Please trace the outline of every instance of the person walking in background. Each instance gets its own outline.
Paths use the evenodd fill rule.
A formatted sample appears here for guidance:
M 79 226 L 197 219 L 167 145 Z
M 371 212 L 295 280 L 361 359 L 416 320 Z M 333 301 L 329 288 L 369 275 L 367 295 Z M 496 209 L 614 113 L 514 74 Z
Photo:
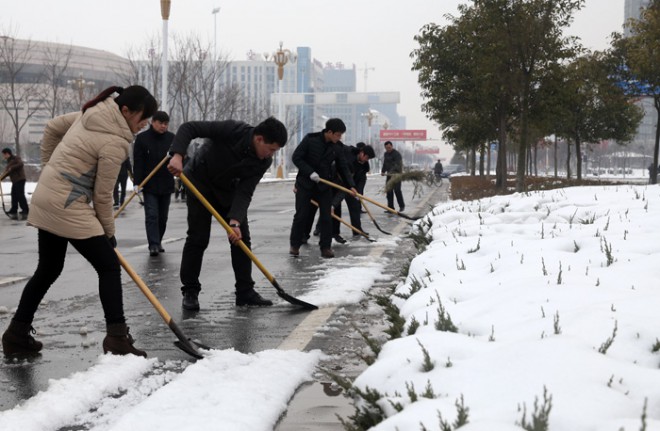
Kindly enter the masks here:
M 124 204 L 126 193 L 126 189 L 129 171 L 131 171 L 131 167 L 130 158 L 128 158 L 122 163 L 113 192 L 113 205 L 115 209 L 119 207 Z
M 272 156 L 287 143 L 288 135 L 286 128 L 278 119 L 271 117 L 254 127 L 246 123 L 232 120 L 220 121 L 193 121 L 182 124 L 177 131 L 170 152 L 172 156 L 167 169 L 177 177 L 183 172 L 232 229 L 232 233 L 227 235 L 230 246 L 232 265 L 235 277 L 235 305 L 240 306 L 272 306 L 272 301 L 263 298 L 255 291 L 252 276 L 252 261 L 237 243 L 241 239 L 249 249 L 251 242 L 247 211 L 255 189 L 272 162 Z M 180 271 L 183 298 L 182 305 L 184 309 L 196 311 L 200 309 L 198 297 L 201 287 L 199 279 L 204 253 L 210 241 L 212 215 L 194 194 L 189 193 L 186 200 L 188 229 L 182 255 Z M 197 138 L 208 138 L 207 142 L 199 147 L 184 167 L 183 160 L 192 141 Z
M 99 280 L 98 289 L 106 323 L 107 334 L 102 343 L 104 353 L 146 355 L 144 351 L 135 348 L 124 317 L 120 262 L 114 250 L 116 246 L 112 194 L 121 165 L 129 155 L 129 148 L 135 133 L 142 129 L 157 108 L 156 99 L 142 86 L 109 87 L 83 106 L 82 112 L 77 112 L 54 118 L 47 123 L 42 144 L 42 158 L 43 168 L 32 199 L 28 223 L 38 229 L 38 261 L 36 271 L 24 288 L 16 312 L 2 338 L 4 355 L 24 355 L 37 354 L 44 346 L 31 335 L 33 318 L 42 299 L 63 270 L 68 244 L 72 245 L 96 270 Z
M 172 193 L 174 189 L 174 179 L 164 164 L 145 185 L 142 190 L 143 194 L 146 232 L 150 256 L 156 256 L 163 251 L 162 242 L 166 229 Z M 163 111 L 158 111 L 152 116 L 151 125 L 148 130 L 138 134 L 135 140 L 133 153 L 135 186 L 141 184 L 144 180 L 167 155 L 174 138 L 174 134 L 168 131 L 169 121 L 169 115 Z
M 174 190 L 175 200 L 178 201 L 180 196 L 181 201 L 185 202 L 186 198 L 186 189 L 182 181 L 177 177 L 175 179 L 175 183 Z M 184 161 L 186 160 L 188 159 L 184 159 Z
M 311 210 L 310 201 L 315 200 L 319 206 L 320 247 L 322 258 L 334 258 L 334 253 L 331 248 L 332 234 L 331 210 L 332 198 L 332 191 L 330 186 L 319 182 L 321 178 L 330 181 L 334 180 L 332 163 L 336 163 L 336 171 L 346 180 L 346 185 L 352 189 L 353 195 L 357 193 L 350 170 L 343 154 L 341 138 L 346 129 L 344 122 L 337 118 L 331 118 L 326 123 L 325 127 L 322 131 L 306 135 L 295 150 L 292 156 L 292 162 L 297 166 L 295 210 L 290 235 L 290 245 L 289 254 L 299 256 L 299 249 L 307 234 L 310 220 L 314 215 Z
M 437 160 L 436 164 L 434 166 L 434 173 L 436 180 L 441 180 L 443 171 L 443 166 L 440 160 Z
M 383 163 L 381 171 L 381 175 L 386 175 L 386 185 L 391 179 L 393 174 L 399 174 L 403 172 L 403 162 L 401 154 L 396 150 L 395 150 L 391 141 L 387 141 L 384 143 L 385 153 L 383 159 Z M 387 206 L 390 208 L 394 208 L 394 196 L 396 195 L 397 202 L 399 206 L 399 211 L 401 212 L 405 211 L 405 204 L 401 188 L 401 181 L 397 181 L 390 190 L 386 193 L 387 201 Z
M 11 207 L 7 214 L 12 220 L 18 220 L 19 216 L 17 212 L 19 207 L 21 210 L 20 217 L 22 221 L 28 217 L 29 209 L 25 193 L 26 176 L 22 159 L 18 156 L 14 155 L 10 148 L 4 148 L 2 151 L 2 156 L 8 164 L 0 176 L 0 181 L 8 175 L 12 183 L 11 192 Z

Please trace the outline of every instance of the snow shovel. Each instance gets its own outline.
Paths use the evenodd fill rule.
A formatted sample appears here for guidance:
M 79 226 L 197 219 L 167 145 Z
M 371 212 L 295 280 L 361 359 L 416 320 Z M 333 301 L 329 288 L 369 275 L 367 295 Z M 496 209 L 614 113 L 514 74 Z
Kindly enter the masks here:
M 372 238 L 366 233 L 361 230 L 356 228 L 335 214 L 331 212 L 331 217 L 350 228 L 352 231 L 363 236 L 368 240 L 371 242 L 377 241 L 373 238 Z M 319 203 L 312 199 L 311 203 L 317 207 L 319 207 Z
M 138 190 L 142 189 L 144 186 L 169 159 L 171 157 L 168 153 L 159 163 L 149 174 L 138 186 Z M 134 189 L 131 194 L 114 214 L 114 218 L 118 218 L 117 217 L 138 193 Z
M 278 296 L 291 304 L 298 305 L 306 309 L 314 310 L 319 307 L 296 298 L 286 293 L 280 286 L 274 277 L 261 263 L 242 240 L 238 240 L 235 244 L 239 246 L 247 255 L 276 289 Z M 216 219 L 228 233 L 233 233 L 232 229 L 227 223 L 199 191 L 191 182 L 186 175 L 182 172 L 179 177 L 184 184 Z
M 399 212 L 391 208 L 369 198 L 358 193 L 356 197 L 363 199 L 392 213 L 400 217 L 410 220 L 414 221 L 419 219 L 422 217 L 411 217 L 401 212 Z M 318 180 L 322 183 L 330 186 L 347 193 L 352 194 L 352 191 L 342 186 L 330 181 L 321 178 Z
M 158 312 L 169 327 L 179 340 L 173 343 L 181 350 L 198 359 L 202 359 L 203 355 L 199 352 L 198 348 L 210 351 L 210 347 L 195 342 L 186 337 L 182 331 L 160 303 L 151 291 L 115 247 L 115 252 L 121 265 L 128 274 L 138 286 L 142 292 L 147 298 Z
M 363 199 L 359 199 L 362 205 L 372 221 L 376 228 L 383 233 L 388 234 L 386 235 L 391 235 L 391 233 L 384 230 L 379 226 Z

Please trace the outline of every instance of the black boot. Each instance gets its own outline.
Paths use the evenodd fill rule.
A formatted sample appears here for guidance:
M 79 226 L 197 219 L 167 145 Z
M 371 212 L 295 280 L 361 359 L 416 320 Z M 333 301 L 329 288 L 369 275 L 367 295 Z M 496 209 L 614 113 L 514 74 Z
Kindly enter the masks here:
M 36 332 L 29 323 L 18 322 L 18 321 L 12 319 L 9 326 L 2 337 L 2 341 L 3 351 L 6 356 L 19 355 L 31 355 L 38 354 L 44 345 L 32 337 L 31 333 L 35 334 Z
M 123 355 L 132 354 L 138 356 L 147 357 L 147 353 L 134 347 L 133 348 L 134 341 L 129 332 L 129 329 L 125 323 L 107 324 L 107 334 L 103 341 L 103 349 L 104 353 L 109 353 L 119 355 Z
M 236 300 L 235 302 L 236 306 L 272 306 L 273 302 L 262 297 L 253 289 L 245 289 L 236 292 Z
M 182 308 L 192 311 L 199 311 L 200 307 L 198 297 L 198 292 L 191 290 L 187 290 L 183 292 Z

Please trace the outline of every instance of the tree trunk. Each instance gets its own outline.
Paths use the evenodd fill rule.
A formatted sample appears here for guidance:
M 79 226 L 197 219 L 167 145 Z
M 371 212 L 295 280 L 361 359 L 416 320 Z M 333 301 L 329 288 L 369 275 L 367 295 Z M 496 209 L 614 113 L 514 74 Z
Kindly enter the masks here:
M 489 142 L 487 145 L 487 158 L 486 171 L 486 175 L 490 176 L 491 166 L 491 146 Z
M 566 166 L 566 175 L 567 179 L 571 178 L 570 164 L 571 154 L 571 148 L 570 141 L 567 140 L 567 147 Z
M 583 179 L 582 178 L 582 160 L 581 145 L 581 141 L 578 133 L 575 140 L 576 156 L 576 178 L 579 180 Z
M 506 180 L 507 176 L 506 145 L 507 147 L 506 138 L 506 117 L 502 115 L 499 122 L 499 138 L 497 159 L 496 166 L 496 189 L 503 192 L 506 190 L 507 181 Z
M 653 163 L 651 167 L 651 173 L 650 184 L 657 184 L 657 180 L 658 170 L 657 172 L 660 147 L 660 96 L 654 96 L 654 105 L 657 113 L 655 138 L 654 149 Z
M 558 138 L 555 134 L 554 147 L 553 163 L 554 167 L 554 177 L 558 179 Z

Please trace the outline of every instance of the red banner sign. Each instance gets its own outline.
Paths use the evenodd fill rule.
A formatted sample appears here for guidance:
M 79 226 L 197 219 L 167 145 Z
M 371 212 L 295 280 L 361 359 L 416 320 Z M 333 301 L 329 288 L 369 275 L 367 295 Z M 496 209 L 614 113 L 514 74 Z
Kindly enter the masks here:
M 386 130 L 380 129 L 380 141 L 386 141 L 388 140 L 393 141 L 422 141 L 427 139 L 426 134 L 427 130 Z
M 423 148 L 416 148 L 415 151 L 416 154 L 439 154 L 439 148 L 427 148 L 421 147 Z

